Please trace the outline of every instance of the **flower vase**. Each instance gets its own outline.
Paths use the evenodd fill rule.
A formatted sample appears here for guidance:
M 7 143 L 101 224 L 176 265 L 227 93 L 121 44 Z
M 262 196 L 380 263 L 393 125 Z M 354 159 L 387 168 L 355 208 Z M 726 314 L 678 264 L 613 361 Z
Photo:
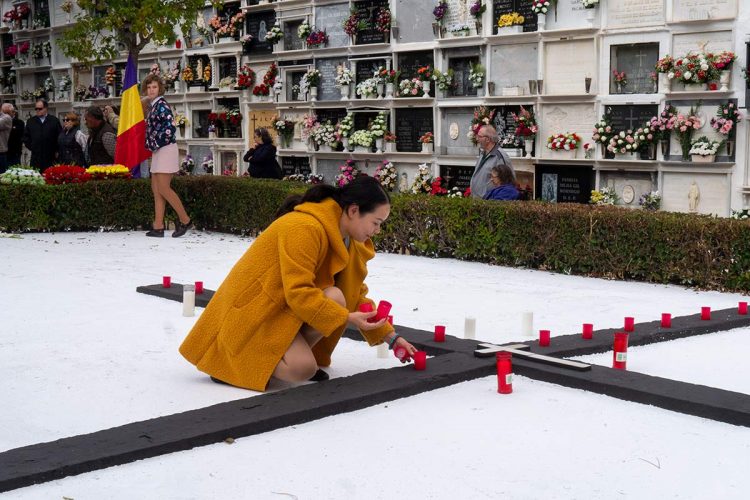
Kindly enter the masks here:
M 72 20 L 72 13 L 66 13 L 66 22 L 67 24 L 71 24 Z
M 180 134 L 180 138 L 184 139 L 186 138 L 185 131 L 185 125 L 180 125 L 178 128 Z
M 695 154 L 691 155 L 691 162 L 702 163 L 710 163 L 715 161 L 715 155 L 698 155 Z
M 721 86 L 719 90 L 722 91 L 728 91 L 729 89 L 729 85 L 731 78 L 731 70 L 724 70 L 720 72 L 720 82 Z
M 360 153 L 364 154 L 369 153 L 371 152 L 371 148 L 369 147 L 359 145 L 355 145 L 354 152 L 356 153 Z
M 727 140 L 725 143 L 727 156 L 731 157 L 734 156 L 734 148 L 735 144 L 734 140 Z
M 267 102 L 272 103 L 276 102 L 275 101 L 275 98 L 273 94 L 269 93 L 267 96 Z
M 69 99 L 69 91 L 67 90 L 60 90 L 58 94 L 58 101 L 68 101 Z
M 526 158 L 531 158 L 532 156 L 533 147 L 534 143 L 534 139 L 524 139 L 524 149 L 526 154 L 525 155 Z
M 485 93 L 484 85 L 476 88 L 477 93 L 477 97 L 484 97 Z
M 384 151 L 384 142 L 383 138 L 379 138 L 375 140 L 376 148 L 376 152 L 379 153 L 383 153 Z
M 344 151 L 348 151 L 349 149 L 349 138 L 347 137 L 342 137 L 342 144 Z
M 659 140 L 660 149 L 662 157 L 665 161 L 668 157 L 669 153 L 669 140 L 663 139 L 664 140 Z
M 431 82 L 429 81 L 424 81 L 423 84 L 423 89 L 424 95 L 425 97 L 429 97 L 430 92 L 431 88 Z
M 350 85 L 346 84 L 340 86 L 341 100 L 347 100 L 349 99 Z
M 474 25 L 476 34 L 480 36 L 484 35 L 483 34 L 482 26 L 482 22 L 478 19 L 475 19 Z
M 540 14 L 537 14 L 537 19 L 538 31 L 544 31 L 546 26 L 546 14 Z
M 662 93 L 667 93 L 671 91 L 671 86 L 672 80 L 669 78 L 668 73 L 659 73 L 659 81 L 658 85 Z
M 394 84 L 392 83 L 386 83 L 385 88 L 386 93 L 385 96 L 387 98 L 393 98 L 394 92 Z
M 685 83 L 684 85 L 686 93 L 687 92 L 701 92 L 706 90 L 706 84 L 704 83 Z
M 620 82 L 616 83 L 616 93 L 619 94 L 623 94 L 623 86 Z
M 217 135 L 215 131 L 209 131 L 208 136 L 208 138 L 212 140 L 216 139 Z
M 109 85 L 108 83 L 107 87 L 108 93 L 108 97 L 115 97 L 115 89 L 114 85 Z
M 310 87 L 310 100 L 314 102 L 315 101 L 317 101 L 318 89 L 317 87 L 313 86 L 314 87 Z
M 592 27 L 595 20 L 596 15 L 596 11 L 594 7 L 590 7 L 592 8 L 586 8 L 586 19 Z
M 388 153 L 394 153 L 395 151 L 395 143 L 391 142 L 386 142 L 385 145 L 385 152 Z
M 181 93 L 182 91 L 182 84 L 180 80 L 175 80 L 173 83 L 174 87 L 174 91 L 177 93 Z
M 569 150 L 561 149 L 563 150 L 557 150 L 557 157 L 561 158 L 562 159 L 575 159 L 577 154 L 577 149 L 573 149 Z
M 385 96 L 384 89 L 384 84 L 382 83 L 378 83 L 377 86 L 377 96 L 379 99 L 382 95 L 383 98 Z
M 421 152 L 424 153 L 429 153 L 429 154 L 433 153 L 433 143 L 422 143 L 422 147 Z

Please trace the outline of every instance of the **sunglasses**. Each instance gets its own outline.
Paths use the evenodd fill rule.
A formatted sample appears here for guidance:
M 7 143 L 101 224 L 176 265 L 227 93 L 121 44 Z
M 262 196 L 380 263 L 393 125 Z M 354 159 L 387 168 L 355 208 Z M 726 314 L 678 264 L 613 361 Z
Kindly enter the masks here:
M 35 108 L 36 111 L 40 111 L 46 109 L 42 107 L 43 108 Z
M 73 120 L 68 118 L 64 118 L 63 121 L 64 122 L 71 122 L 75 120 Z

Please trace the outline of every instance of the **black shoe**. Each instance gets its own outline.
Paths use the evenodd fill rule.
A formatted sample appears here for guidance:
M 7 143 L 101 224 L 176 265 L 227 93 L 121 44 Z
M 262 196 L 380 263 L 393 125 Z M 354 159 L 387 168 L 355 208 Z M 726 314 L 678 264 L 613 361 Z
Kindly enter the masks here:
M 211 380 L 216 383 L 219 384 L 228 385 L 232 385 L 223 381 L 212 376 L 210 376 Z
M 152 229 L 146 233 L 146 236 L 151 237 L 164 237 L 164 229 Z
M 176 228 L 172 235 L 174 238 L 183 236 L 188 230 L 194 227 L 192 221 L 185 224 L 182 224 L 179 220 L 175 222 Z
M 330 379 L 330 377 L 328 373 L 321 369 L 318 369 L 314 376 L 309 379 L 309 381 L 319 382 L 321 381 L 325 381 Z

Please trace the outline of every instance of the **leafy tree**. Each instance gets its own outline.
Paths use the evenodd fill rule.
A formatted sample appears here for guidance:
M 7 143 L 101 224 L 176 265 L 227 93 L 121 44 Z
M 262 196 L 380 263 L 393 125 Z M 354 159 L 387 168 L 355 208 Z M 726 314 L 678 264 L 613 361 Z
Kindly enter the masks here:
M 159 45 L 173 44 L 176 39 L 175 26 L 183 33 L 188 33 L 195 22 L 197 14 L 205 6 L 205 0 L 76 0 L 81 11 L 75 18 L 76 23 L 58 39 L 58 44 L 65 55 L 77 59 L 85 64 L 100 63 L 120 56 L 119 44 L 123 45 L 136 61 L 141 50 L 150 42 Z

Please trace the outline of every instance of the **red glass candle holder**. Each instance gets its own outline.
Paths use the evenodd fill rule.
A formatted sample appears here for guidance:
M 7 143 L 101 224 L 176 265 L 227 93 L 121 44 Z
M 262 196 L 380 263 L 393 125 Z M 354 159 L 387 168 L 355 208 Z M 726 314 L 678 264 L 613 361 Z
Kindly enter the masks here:
M 434 331 L 434 341 L 437 342 L 445 342 L 446 329 L 445 326 L 441 325 L 436 325 Z
M 628 332 L 617 332 L 614 337 L 613 352 L 613 368 L 626 370 L 628 339 Z
M 743 315 L 747 315 L 748 313 L 748 302 L 744 301 L 742 301 L 738 303 L 738 314 Z
M 393 315 L 388 315 L 388 322 L 392 327 L 393 325 Z
M 395 347 L 393 350 L 394 356 L 401 361 L 405 362 L 411 360 L 411 357 L 406 349 L 400 346 L 399 347 Z
M 544 347 L 546 347 L 550 345 L 550 330 L 540 330 L 539 333 L 539 346 Z
M 426 351 L 416 351 L 413 358 L 414 360 L 414 366 L 415 370 L 422 371 L 426 369 Z
M 163 276 L 163 280 L 162 285 L 163 283 L 163 288 L 171 288 L 171 277 L 169 276 Z
M 593 337 L 593 324 L 584 323 L 582 329 L 582 338 L 588 340 L 592 339 Z
M 671 328 L 672 324 L 672 318 L 670 313 L 662 313 L 661 318 L 661 327 L 664 328 Z
M 195 293 L 198 294 L 202 294 L 204 290 L 202 281 L 196 281 L 195 284 Z
M 390 302 L 383 300 L 381 300 L 377 307 L 377 312 L 375 316 L 371 321 L 373 322 L 377 322 L 388 317 L 392 306 Z
M 175 42 L 175 47 L 176 49 L 180 49 L 182 44 L 182 41 L 179 39 L 178 38 Z
M 498 382 L 498 393 L 503 394 L 508 394 L 512 393 L 512 356 L 510 352 L 504 351 L 496 353 L 496 359 Z
M 635 322 L 633 317 L 625 317 L 624 320 L 624 331 L 626 332 L 630 332 L 634 331 L 634 326 Z
M 701 320 L 710 320 L 711 318 L 711 308 L 706 306 L 702 307 L 701 308 Z
M 360 304 L 359 309 L 360 312 L 368 313 L 373 312 L 373 309 L 372 304 L 365 302 L 367 303 L 364 303 Z M 371 323 L 375 322 L 374 317 L 367 319 L 367 323 Z

